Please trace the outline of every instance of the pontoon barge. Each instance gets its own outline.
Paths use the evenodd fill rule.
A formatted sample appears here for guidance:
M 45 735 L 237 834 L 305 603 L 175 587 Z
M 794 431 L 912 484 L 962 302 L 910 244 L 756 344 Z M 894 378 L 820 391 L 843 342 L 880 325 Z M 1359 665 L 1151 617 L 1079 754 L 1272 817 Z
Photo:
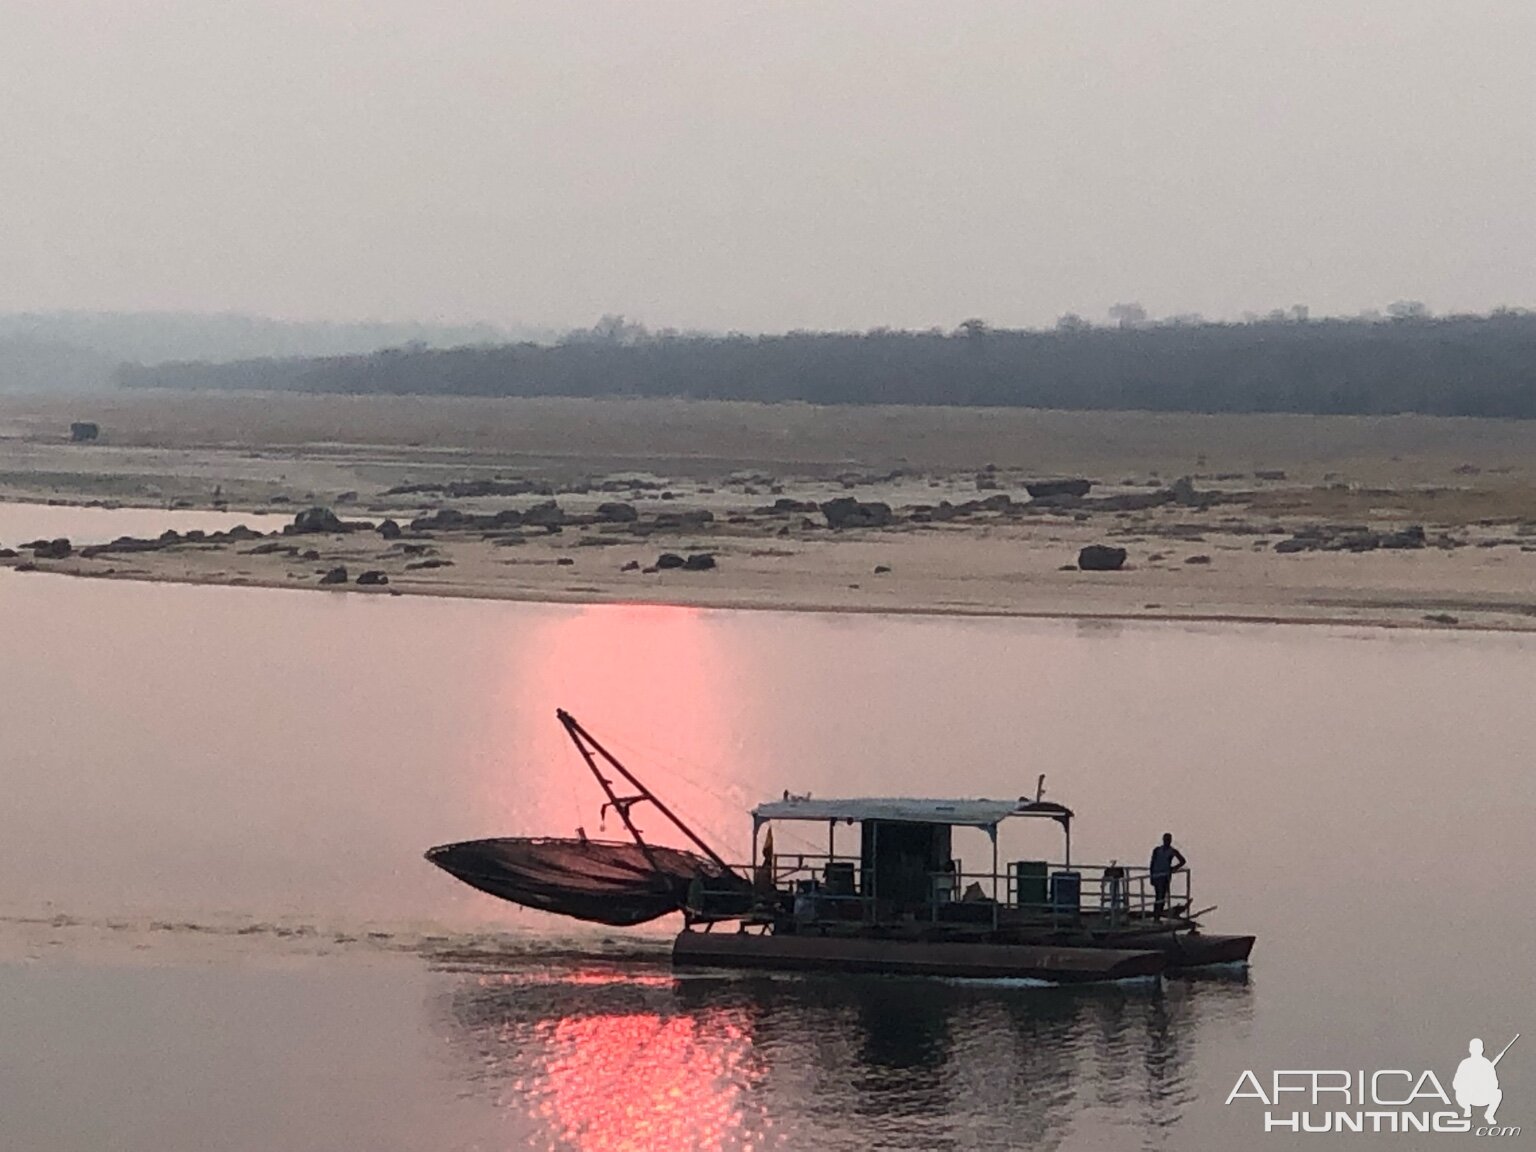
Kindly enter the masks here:
M 1032 800 L 789 797 L 753 809 L 753 866 L 730 867 L 565 711 L 557 714 L 633 839 L 628 843 L 577 839 L 511 838 L 465 842 L 431 849 L 426 858 L 477 889 L 528 906 L 609 924 L 631 925 L 680 911 L 685 923 L 672 948 L 675 965 L 1037 979 L 1066 983 L 1156 976 L 1163 971 L 1247 962 L 1255 937 L 1204 934 L 1192 903 L 1190 870 L 1175 871 L 1165 907 L 1160 908 L 1147 868 L 1072 863 L 1070 808 L 1044 799 L 1041 784 Z M 1014 818 L 1048 819 L 1060 825 L 1065 843 L 1061 863 L 1014 859 L 1000 869 L 998 830 Z M 697 848 L 699 853 L 649 844 L 631 819 L 631 808 L 648 802 Z M 771 827 L 781 822 L 820 823 L 827 829 L 827 852 L 775 852 Z M 985 831 L 992 851 L 989 870 L 968 872 L 952 852 L 956 827 Z M 858 828 L 858 853 L 838 853 L 838 826 Z M 609 771 L 634 791 L 621 796 Z

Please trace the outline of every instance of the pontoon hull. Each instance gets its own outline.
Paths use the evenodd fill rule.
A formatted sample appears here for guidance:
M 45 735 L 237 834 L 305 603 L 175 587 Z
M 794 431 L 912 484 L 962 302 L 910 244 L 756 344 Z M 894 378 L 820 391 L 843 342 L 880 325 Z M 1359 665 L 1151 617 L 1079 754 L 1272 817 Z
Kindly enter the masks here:
M 1247 962 L 1256 940 L 1255 936 L 1221 935 L 1187 931 L 1167 931 L 1068 937 L 1058 942 L 1074 946 L 1128 950 L 1154 950 L 1164 955 L 1168 971 L 1173 971 L 1218 965 L 1243 964 Z M 1044 946 L 1052 941 L 1045 938 L 1029 941 L 1022 941 Z
M 676 938 L 673 951 L 674 966 L 687 966 L 922 975 L 992 979 L 1027 978 L 1062 983 L 1097 982 L 1156 976 L 1166 968 L 1167 959 L 1162 951 L 984 943 L 913 941 L 854 937 L 685 931 Z
M 1160 941 L 1158 946 L 1163 949 L 1170 971 L 1216 965 L 1246 963 L 1256 940 L 1255 936 L 1217 935 L 1202 933 L 1186 933 L 1172 936 L 1172 941 L 1165 946 Z

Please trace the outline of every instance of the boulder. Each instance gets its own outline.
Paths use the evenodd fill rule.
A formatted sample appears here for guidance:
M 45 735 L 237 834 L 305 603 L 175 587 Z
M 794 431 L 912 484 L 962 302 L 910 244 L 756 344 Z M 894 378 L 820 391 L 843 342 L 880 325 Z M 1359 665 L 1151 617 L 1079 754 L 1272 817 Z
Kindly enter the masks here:
M 1322 546 L 1323 551 L 1339 551 L 1362 552 L 1375 550 L 1381 546 L 1381 535 L 1369 530 L 1362 530 L 1337 534 L 1326 539 Z
M 1026 483 L 1025 487 L 1030 496 L 1035 499 L 1062 497 L 1079 498 L 1086 496 L 1093 486 L 1093 481 L 1079 478 L 1031 481 Z
M 168 542 L 157 539 L 143 539 L 125 536 L 116 538 L 111 543 L 85 546 L 79 550 L 82 557 L 93 557 L 104 554 L 158 551 L 167 546 Z
M 314 506 L 297 514 L 292 524 L 284 527 L 284 534 L 336 534 L 348 531 L 348 526 L 329 508 L 322 506 Z
M 1422 525 L 1409 525 L 1398 531 L 1384 534 L 1380 538 L 1380 547 L 1387 549 L 1421 549 L 1427 546 L 1427 540 L 1425 530 Z
M 606 502 L 598 505 L 596 512 L 597 521 L 605 523 L 629 523 L 638 520 L 638 514 L 633 504 L 622 502 Z
M 1414 549 L 1427 547 L 1429 542 L 1422 526 L 1411 525 L 1395 532 L 1379 533 L 1364 525 L 1323 524 L 1307 526 L 1297 529 L 1291 538 L 1279 541 L 1274 546 L 1275 551 L 1281 553 L 1293 553 L 1306 551 L 1347 552 L 1366 552 L 1380 548 L 1397 549 Z
M 402 534 L 401 526 L 393 518 L 386 518 L 377 526 L 377 531 L 381 538 L 388 540 L 398 539 Z
M 546 484 L 537 484 L 526 479 L 514 478 L 512 479 L 482 479 L 449 483 L 444 490 L 448 496 L 455 498 L 469 498 L 489 496 L 508 496 L 530 494 L 549 495 L 550 487 Z
M 717 565 L 714 555 L 709 553 L 697 553 L 688 555 L 683 565 L 683 569 L 687 571 L 700 571 L 713 570 Z
M 437 530 L 452 530 L 475 526 L 478 518 L 452 508 L 442 508 L 431 513 L 411 520 L 409 527 L 414 532 Z
M 70 556 L 73 549 L 69 539 L 62 537 L 47 541 L 38 541 L 32 547 L 33 554 L 35 559 L 64 559 Z
M 657 529 L 671 530 L 700 528 L 714 521 L 714 513 L 707 509 L 691 509 L 678 512 L 659 513 L 655 518 L 654 525 Z
M 1034 498 L 1025 506 L 1032 511 L 1060 509 L 1065 510 L 1075 509 L 1083 503 L 1083 498 L 1067 494 L 1061 494 Z
M 534 505 L 521 514 L 521 523 L 526 526 L 556 528 L 563 526 L 566 522 L 566 514 L 556 501 L 550 500 Z
M 70 424 L 70 440 L 77 443 L 95 441 L 99 435 L 99 426 L 93 422 L 78 421 Z
M 360 573 L 356 579 L 356 584 L 360 586 L 380 586 L 389 584 L 388 577 L 384 572 L 377 570 L 369 570 Z M 338 569 L 344 573 L 346 569 Z M 343 583 L 346 575 L 343 575 Z
M 654 566 L 658 570 L 676 569 L 683 568 L 687 562 L 684 557 L 674 553 L 663 553 L 658 558 Z
M 1182 506 L 1196 507 L 1202 505 L 1205 501 L 1201 494 L 1196 490 L 1192 478 L 1184 476 L 1175 481 L 1168 489 L 1173 501 Z
M 892 523 L 892 511 L 888 504 L 876 501 L 866 502 L 850 497 L 842 497 L 820 503 L 819 507 L 831 529 L 882 527 Z
M 337 566 L 322 574 L 318 582 L 322 585 L 338 585 L 348 583 L 348 570 L 343 566 Z
M 639 570 L 641 566 L 638 561 L 631 560 L 627 562 L 621 567 L 620 571 L 625 572 Z
M 1127 558 L 1127 551 L 1123 548 L 1096 544 L 1087 546 L 1080 550 L 1077 563 L 1079 569 L 1083 571 L 1116 571 L 1122 568 Z

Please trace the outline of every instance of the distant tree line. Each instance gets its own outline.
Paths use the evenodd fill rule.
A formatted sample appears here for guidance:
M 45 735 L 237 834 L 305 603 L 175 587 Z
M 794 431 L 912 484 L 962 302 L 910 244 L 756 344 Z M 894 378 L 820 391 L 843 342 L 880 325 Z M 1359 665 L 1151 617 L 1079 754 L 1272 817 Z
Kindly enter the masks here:
M 68 312 L 0 313 L 0 347 L 11 341 L 63 345 L 111 357 L 111 365 L 126 361 L 142 363 L 197 359 L 226 361 L 238 358 L 359 354 L 414 342 L 440 348 L 527 339 L 551 342 L 560 334 L 552 329 L 505 329 L 486 324 L 432 324 L 428 323 L 292 321 L 235 313 L 127 312 Z
M 0 313 L 0 391 L 79 392 L 110 388 L 118 382 L 117 368 L 122 362 L 145 363 L 193 359 L 219 362 L 256 357 L 306 357 L 368 354 L 381 348 L 413 344 L 442 348 L 533 339 L 551 343 L 561 335 L 554 329 L 522 327 L 511 330 L 484 324 L 336 323 L 317 321 L 285 321 L 249 315 L 160 312 L 53 312 L 49 313 Z
M 1302 306 L 1243 323 L 1212 323 L 1190 316 L 1153 324 L 1137 305 L 1116 305 L 1114 327 L 1095 327 L 1072 315 L 1049 331 L 996 329 L 975 318 L 950 331 L 795 332 L 762 336 L 653 333 L 618 316 L 549 345 L 527 343 L 434 350 L 416 345 L 362 355 L 123 366 L 118 377 L 123 386 L 428 395 L 681 397 L 837 404 L 985 405 L 1071 409 L 1352 414 L 1422 413 L 1443 415 L 1536 418 L 1536 314 L 1505 309 L 1486 316 L 1435 317 L 1409 301 L 1392 307 L 1389 317 L 1311 320 Z

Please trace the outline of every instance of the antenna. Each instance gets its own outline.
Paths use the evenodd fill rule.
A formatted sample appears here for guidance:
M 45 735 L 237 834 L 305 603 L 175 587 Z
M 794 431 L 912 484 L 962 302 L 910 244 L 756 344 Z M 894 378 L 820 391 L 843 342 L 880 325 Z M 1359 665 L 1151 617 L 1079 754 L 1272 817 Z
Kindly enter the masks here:
M 1036 803 L 1040 803 L 1043 799 L 1045 788 L 1045 774 L 1041 773 L 1038 777 L 1037 784 L 1037 790 L 1035 800 Z

